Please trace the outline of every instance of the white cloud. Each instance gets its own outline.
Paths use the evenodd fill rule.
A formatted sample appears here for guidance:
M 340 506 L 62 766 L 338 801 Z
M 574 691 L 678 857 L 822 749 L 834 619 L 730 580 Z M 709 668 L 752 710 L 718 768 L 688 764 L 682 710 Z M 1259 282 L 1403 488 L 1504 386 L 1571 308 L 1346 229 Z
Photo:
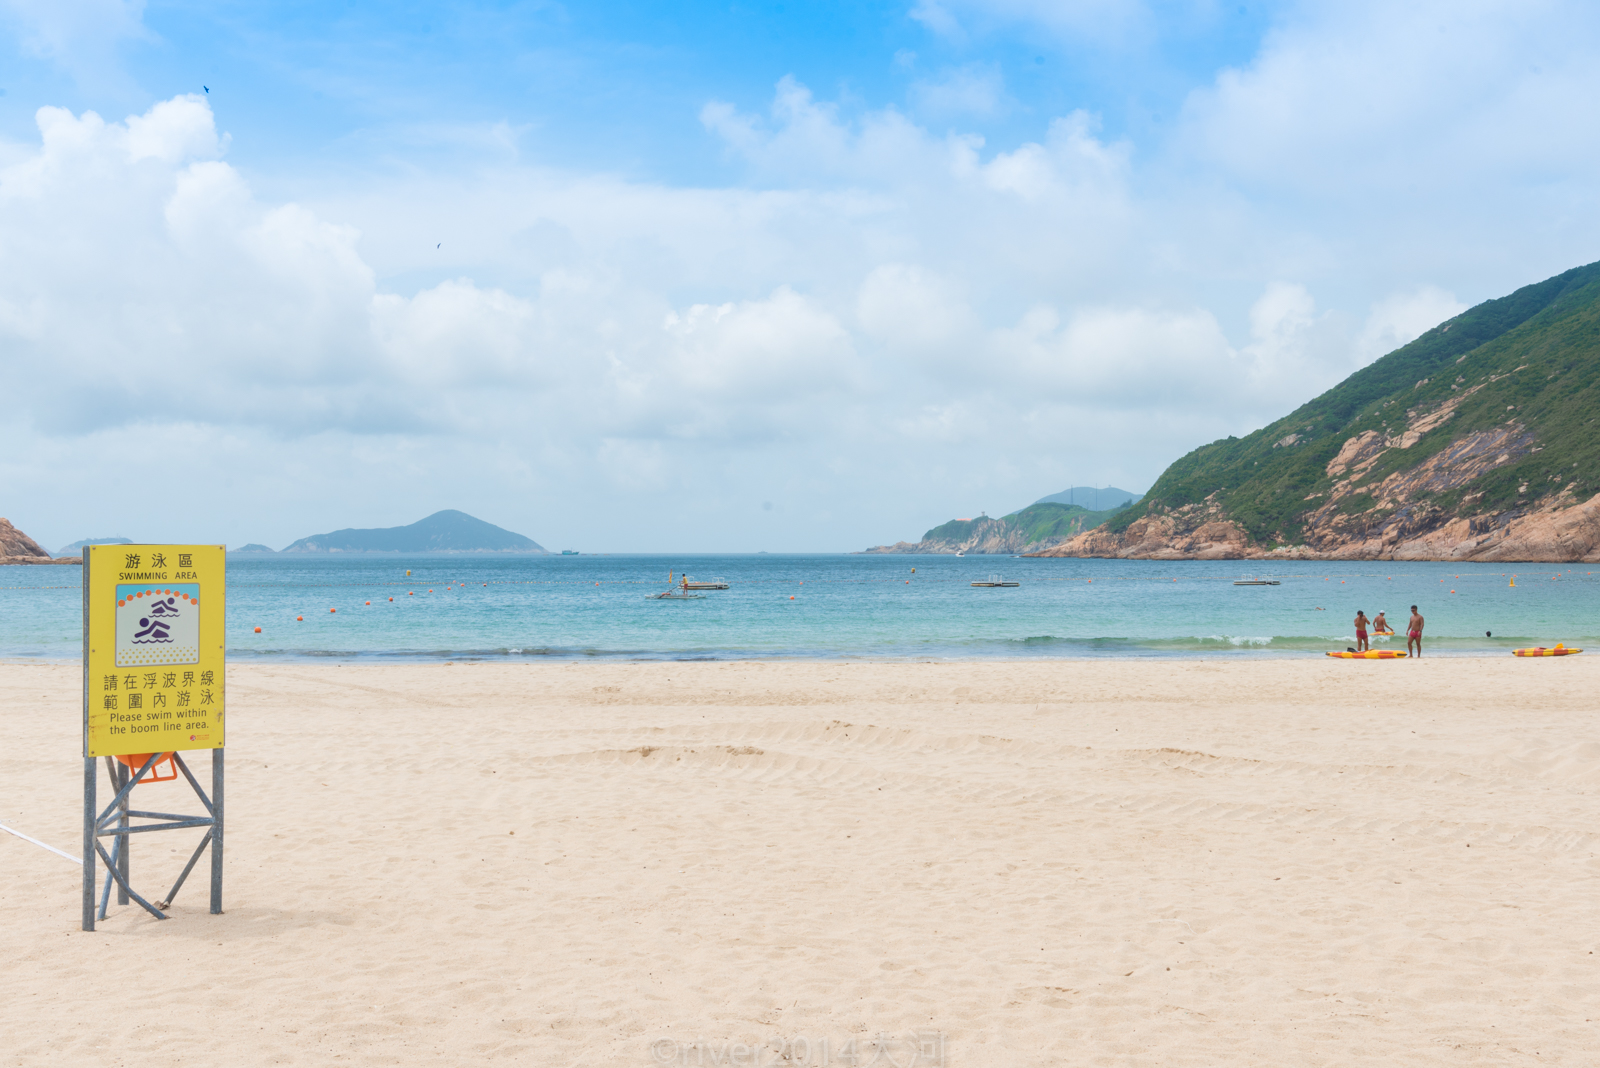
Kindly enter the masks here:
M 955 283 L 915 265 L 892 263 L 877 266 L 862 283 L 857 300 L 857 314 L 865 334 L 891 351 L 959 358 L 964 349 L 969 352 L 980 323 Z
M 144 0 L 0 0 L 0 10 L 20 31 L 21 44 L 28 53 L 59 65 L 84 88 L 118 91 L 130 88 L 117 57 L 120 44 L 129 40 L 152 40 L 153 36 L 143 23 Z
M 1428 330 L 1466 310 L 1468 306 L 1456 299 L 1454 295 L 1436 286 L 1423 286 L 1412 290 L 1387 296 L 1374 304 L 1354 344 L 1354 362 L 1359 366 L 1364 366 L 1381 356 L 1413 340 Z
M 1214 84 L 1192 93 L 1185 114 L 1189 150 L 1248 182 L 1345 196 L 1410 190 L 1421 185 L 1433 198 L 1490 174 L 1503 178 L 1564 172 L 1575 166 L 1592 179 L 1600 150 L 1591 138 L 1573 137 L 1571 102 L 1600 93 L 1600 71 L 1592 61 L 1600 41 L 1600 11 L 1591 4 L 1548 0 L 1527 4 L 1428 2 L 1397 5 L 1366 0 L 1356 3 L 1299 5 L 1269 37 L 1249 65 L 1221 72 Z
M 1076 42 L 1089 41 L 1103 47 L 1142 42 L 1154 33 L 1157 17 L 1142 0 L 917 0 L 908 14 L 932 32 L 957 42 L 965 42 L 974 31 L 985 31 L 1004 24 L 1021 24 L 1037 28 L 1057 39 Z M 1206 6 L 1203 0 L 1194 7 Z
M 26 500 L 103 500 L 112 475 L 94 476 L 96 456 L 176 455 L 212 483 L 224 540 L 285 542 L 329 525 L 402 523 L 437 507 L 462 507 L 547 540 L 600 548 L 844 548 L 917 533 L 903 519 L 970 492 L 1009 508 L 1076 482 L 1142 486 L 1193 445 L 1261 425 L 1462 307 L 1451 291 L 1489 297 L 1508 290 L 1491 271 L 1471 274 L 1377 200 L 1338 214 L 1340 158 L 1353 144 L 1330 126 L 1330 148 L 1292 122 L 1261 121 L 1258 146 L 1244 136 L 1265 107 L 1280 37 L 1255 65 L 1192 99 L 1183 130 L 1151 148 L 1104 136 L 1091 113 L 1059 116 L 1036 141 L 994 148 L 967 131 L 933 133 L 894 106 L 863 110 L 821 99 L 789 77 L 760 115 L 713 102 L 700 115 L 744 177 L 727 188 L 692 188 L 556 170 L 505 157 L 477 172 L 377 172 L 299 202 L 263 199 L 233 164 L 204 99 L 174 97 L 120 123 L 44 108 L 38 142 L 6 153 L 0 186 L 0 370 L 25 416 L 0 429 L 0 474 Z M 114 527 L 134 537 L 164 533 L 159 502 L 103 518 L 87 504 L 33 533 L 56 543 Z M 1540 157 L 1557 177 L 1576 174 L 1572 147 Z M 1547 271 L 1516 267 L 1515 285 L 1582 261 L 1564 250 Z M 1593 242 L 1593 223 L 1567 225 L 1560 250 Z M 87 464 L 53 487 L 36 470 Z M 1343 172 L 1369 193 L 1364 159 Z M 1446 237 L 1478 220 L 1459 213 Z M 1494 189 L 1481 173 L 1460 188 Z M 1404 169 L 1398 136 L 1388 166 Z
M 1002 74 L 997 68 L 969 64 L 957 68 L 945 70 L 936 78 L 918 80 L 911 86 L 911 96 L 919 113 L 937 118 L 976 116 L 989 117 L 1004 111 L 1009 105 Z

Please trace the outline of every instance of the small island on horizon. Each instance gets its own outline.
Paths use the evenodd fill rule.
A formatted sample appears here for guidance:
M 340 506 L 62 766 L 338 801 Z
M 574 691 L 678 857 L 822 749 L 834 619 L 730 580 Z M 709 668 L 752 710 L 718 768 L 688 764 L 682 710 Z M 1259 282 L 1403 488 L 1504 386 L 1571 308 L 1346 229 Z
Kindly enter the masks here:
M 546 554 L 547 550 L 531 539 L 456 510 L 447 508 L 406 526 L 362 529 L 349 528 L 302 538 L 283 549 L 283 553 L 400 553 L 423 552 L 485 552 Z M 271 550 L 253 543 L 237 551 L 259 552 Z

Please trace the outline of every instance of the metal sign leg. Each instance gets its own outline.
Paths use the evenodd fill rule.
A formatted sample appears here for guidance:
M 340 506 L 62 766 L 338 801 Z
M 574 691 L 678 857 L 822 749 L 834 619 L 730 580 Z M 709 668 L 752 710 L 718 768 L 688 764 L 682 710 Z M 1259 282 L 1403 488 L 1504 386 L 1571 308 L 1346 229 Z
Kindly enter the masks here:
M 122 794 L 119 808 L 118 829 L 125 831 L 129 825 L 128 811 L 129 805 L 126 789 L 129 776 L 129 765 L 107 759 L 115 769 L 113 786 Z M 130 876 L 130 839 L 124 834 L 120 839 L 124 846 L 117 856 L 117 866 L 120 877 L 118 881 L 117 903 L 122 906 L 129 903 L 128 889 Z
M 212 751 L 212 796 L 211 863 L 210 914 L 219 914 L 223 913 L 222 902 L 224 838 L 224 748 L 217 748 Z
M 95 931 L 96 837 L 96 814 L 97 760 L 93 757 L 84 757 L 84 810 L 82 930 L 90 932 Z

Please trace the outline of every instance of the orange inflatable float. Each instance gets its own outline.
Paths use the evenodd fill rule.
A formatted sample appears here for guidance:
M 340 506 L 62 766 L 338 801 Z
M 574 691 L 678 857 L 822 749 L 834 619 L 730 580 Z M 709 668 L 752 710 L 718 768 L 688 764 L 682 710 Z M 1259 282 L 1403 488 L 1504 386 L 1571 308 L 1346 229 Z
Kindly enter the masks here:
M 1369 659 L 1373 660 L 1406 658 L 1407 653 L 1393 650 L 1370 650 L 1361 652 L 1339 651 L 1330 651 L 1325 654 L 1330 657 L 1346 659 Z
M 176 767 L 172 761 L 173 754 L 169 752 L 162 755 L 151 767 L 148 773 L 141 779 L 140 783 L 169 781 L 177 778 L 178 774 Z M 150 758 L 152 754 L 151 753 L 117 755 L 114 759 L 129 766 L 130 774 L 137 772 Z M 159 774 L 164 763 L 168 774 L 164 775 Z
M 1543 657 L 1573 655 L 1584 651 L 1578 648 L 1570 648 L 1561 643 L 1551 648 L 1537 647 L 1513 650 L 1513 655 L 1520 657 Z

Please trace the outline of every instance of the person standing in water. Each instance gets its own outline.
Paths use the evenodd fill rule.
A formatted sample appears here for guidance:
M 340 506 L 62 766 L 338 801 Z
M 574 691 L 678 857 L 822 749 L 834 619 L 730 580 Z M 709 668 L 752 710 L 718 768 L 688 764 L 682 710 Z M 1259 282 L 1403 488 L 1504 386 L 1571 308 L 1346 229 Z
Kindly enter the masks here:
M 1369 642 L 1367 629 L 1369 622 L 1363 610 L 1358 610 L 1354 623 L 1358 652 L 1369 650 Z
M 1384 611 L 1380 611 L 1373 619 L 1373 632 L 1379 634 L 1391 634 L 1392 631 L 1386 620 L 1386 615 Z
M 1422 649 L 1422 635 L 1424 623 L 1424 617 L 1419 613 L 1416 605 L 1411 605 L 1411 617 L 1408 622 L 1408 640 L 1407 649 L 1408 653 L 1413 653 L 1412 647 L 1415 646 L 1414 656 L 1420 657 Z

